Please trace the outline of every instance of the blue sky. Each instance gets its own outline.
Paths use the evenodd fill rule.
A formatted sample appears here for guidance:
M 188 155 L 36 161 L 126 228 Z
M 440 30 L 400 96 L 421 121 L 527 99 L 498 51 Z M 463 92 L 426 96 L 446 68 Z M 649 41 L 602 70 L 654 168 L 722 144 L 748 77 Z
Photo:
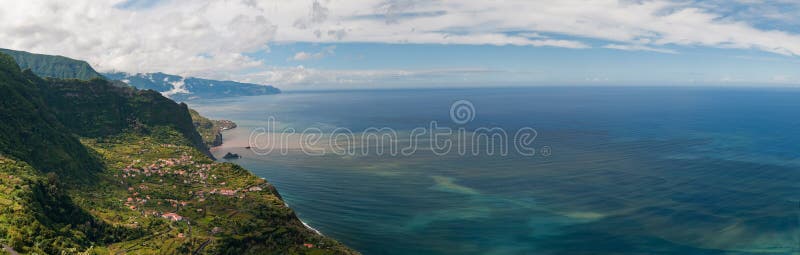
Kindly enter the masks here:
M 787 0 L 762 1 L 742 0 L 591 0 L 534 1 L 528 0 L 461 1 L 385 0 L 310 0 L 288 1 L 214 0 L 189 1 L 173 0 L 114 0 L 106 1 L 76 0 L 68 3 L 52 0 L 16 1 L 0 11 L 0 47 L 85 59 L 100 71 L 156 72 L 275 85 L 288 90 L 349 88 L 562 85 L 751 86 L 800 86 L 800 14 L 800 2 Z
M 351 43 L 350 43 L 288 43 L 271 45 L 269 51 L 260 51 L 250 55 L 255 58 L 263 59 L 268 65 L 290 67 L 301 65 L 305 68 L 325 70 L 375 70 L 442 71 L 412 82 L 409 86 L 466 86 L 587 85 L 726 86 L 793 86 L 800 73 L 800 60 L 795 57 L 754 50 L 726 49 L 703 47 L 674 47 L 674 54 L 645 51 L 629 51 L 601 48 L 577 49 L 549 47 L 466 45 Z M 313 54 L 324 53 L 304 60 L 293 59 L 299 51 Z M 399 82 L 382 81 L 391 85 L 404 85 Z

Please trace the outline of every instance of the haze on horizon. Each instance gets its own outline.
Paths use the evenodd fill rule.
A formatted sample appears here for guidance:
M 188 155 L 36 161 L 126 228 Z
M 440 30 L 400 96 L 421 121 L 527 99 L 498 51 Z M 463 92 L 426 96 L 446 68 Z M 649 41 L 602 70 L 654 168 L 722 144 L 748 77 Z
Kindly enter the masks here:
M 631 1 L 621 0 L 576 1 L 440 1 L 394 0 L 343 1 L 331 0 L 281 1 L 227 0 L 180 1 L 176 0 L 148 0 L 76 1 L 33 0 L 8 2 L 0 11 L 0 47 L 46 54 L 55 54 L 86 60 L 100 71 L 155 72 L 274 85 L 287 90 L 355 88 L 532 85 L 787 86 L 794 87 L 800 85 L 800 2 L 787 0 L 768 1 L 676 0 Z

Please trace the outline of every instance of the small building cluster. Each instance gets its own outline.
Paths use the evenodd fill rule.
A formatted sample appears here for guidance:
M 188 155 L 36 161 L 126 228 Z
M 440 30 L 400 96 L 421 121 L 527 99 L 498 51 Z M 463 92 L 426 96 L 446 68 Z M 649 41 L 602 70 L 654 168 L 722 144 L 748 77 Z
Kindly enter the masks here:
M 129 197 L 124 201 L 124 205 L 132 210 L 141 211 L 143 216 L 161 217 L 171 221 L 180 221 L 186 218 L 173 212 L 163 214 L 158 210 L 179 211 L 183 207 L 199 204 L 206 201 L 208 195 L 218 195 L 227 197 L 244 198 L 246 193 L 264 191 L 265 180 L 257 185 L 241 188 L 229 188 L 226 182 L 214 183 L 218 176 L 211 174 L 213 168 L 220 163 L 196 163 L 191 156 L 184 153 L 181 157 L 173 158 L 161 158 L 152 163 L 144 163 L 139 160 L 135 160 L 122 169 L 116 176 L 121 184 L 128 186 Z M 154 187 L 172 184 L 172 189 L 177 189 L 180 183 L 192 187 L 188 194 L 191 198 L 187 201 L 182 201 L 176 196 L 171 198 L 157 197 L 151 197 L 151 189 L 160 190 Z M 191 208 L 200 214 L 205 211 L 201 208 Z M 163 208 L 170 205 L 171 209 Z M 169 145 L 162 145 L 162 147 L 169 147 Z

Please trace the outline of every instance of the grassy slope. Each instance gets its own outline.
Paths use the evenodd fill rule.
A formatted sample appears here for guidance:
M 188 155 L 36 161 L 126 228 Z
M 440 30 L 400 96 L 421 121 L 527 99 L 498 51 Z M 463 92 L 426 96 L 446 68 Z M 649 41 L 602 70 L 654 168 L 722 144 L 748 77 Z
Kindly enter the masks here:
M 305 228 L 290 209 L 286 207 L 275 190 L 269 183 L 234 164 L 213 162 L 192 147 L 167 143 L 162 139 L 151 137 L 126 134 L 121 136 L 101 139 L 84 139 L 87 145 L 101 154 L 109 167 L 100 180 L 101 185 L 95 185 L 76 194 L 78 203 L 104 209 L 91 211 L 106 222 L 138 229 L 144 229 L 150 235 L 102 247 L 112 254 L 121 251 L 144 254 L 177 254 L 198 250 L 204 243 L 209 242 L 201 252 L 209 254 L 347 254 L 352 252 L 332 240 L 317 235 Z M 170 222 L 156 215 L 174 211 L 189 221 Z M 166 160 L 179 162 L 148 174 L 142 170 L 152 165 L 161 166 Z M 212 190 L 237 190 L 235 195 L 212 194 Z M 302 246 L 306 243 L 314 244 L 317 248 L 309 249 Z M 124 171 L 129 167 L 136 170 Z
M 351 254 L 356 253 L 332 240 L 315 234 L 304 227 L 268 183 L 235 165 L 214 163 L 194 141 L 199 135 L 186 135 L 185 122 L 190 118 L 185 104 L 174 109 L 185 109 L 184 123 L 164 122 L 157 108 L 149 108 L 161 101 L 160 95 L 138 94 L 110 88 L 104 81 L 42 80 L 30 73 L 22 73 L 10 57 L 0 54 L 0 93 L 3 97 L 0 114 L 4 122 L 0 124 L 0 227 L 0 244 L 10 244 L 17 252 L 47 254 L 71 254 L 84 251 L 95 254 L 110 254 L 122 251 L 132 254 L 184 254 L 195 251 L 205 254 Z M 134 173 L 152 165 L 159 166 L 167 160 L 178 159 L 192 157 L 170 166 L 160 167 L 159 173 Z M 185 221 L 173 222 L 156 215 L 173 211 L 185 217 Z M 234 196 L 211 194 L 214 189 L 237 190 Z M 315 248 L 304 248 L 305 243 L 314 244 Z M 78 86 L 88 86 L 88 90 L 80 90 Z M 251 187 L 262 188 L 248 192 Z

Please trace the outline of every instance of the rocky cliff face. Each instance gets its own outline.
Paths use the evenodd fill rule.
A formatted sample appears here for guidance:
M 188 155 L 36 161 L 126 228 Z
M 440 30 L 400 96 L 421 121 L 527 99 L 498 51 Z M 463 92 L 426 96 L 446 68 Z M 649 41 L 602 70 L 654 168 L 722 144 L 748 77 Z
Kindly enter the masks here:
M 238 127 L 235 123 L 229 120 L 211 120 L 202 116 L 197 112 L 190 109 L 190 114 L 195 128 L 201 136 L 205 144 L 209 147 L 214 147 L 219 146 L 223 144 L 223 136 L 222 131 L 228 130 Z
M 215 135 L 214 140 L 210 143 L 211 147 L 215 147 L 220 146 L 223 144 L 223 137 L 221 132 L 217 132 Z
M 51 108 L 60 122 L 64 124 L 68 130 L 80 136 L 92 138 L 110 136 L 127 132 L 152 133 L 154 127 L 164 126 L 173 128 L 182 134 L 192 146 L 209 156 L 208 148 L 194 127 L 188 106 L 182 103 L 178 104 L 154 91 L 115 86 L 105 79 L 94 79 L 87 81 L 71 79 L 67 80 L 55 79 L 44 79 L 36 82 L 44 96 L 45 100 Z

